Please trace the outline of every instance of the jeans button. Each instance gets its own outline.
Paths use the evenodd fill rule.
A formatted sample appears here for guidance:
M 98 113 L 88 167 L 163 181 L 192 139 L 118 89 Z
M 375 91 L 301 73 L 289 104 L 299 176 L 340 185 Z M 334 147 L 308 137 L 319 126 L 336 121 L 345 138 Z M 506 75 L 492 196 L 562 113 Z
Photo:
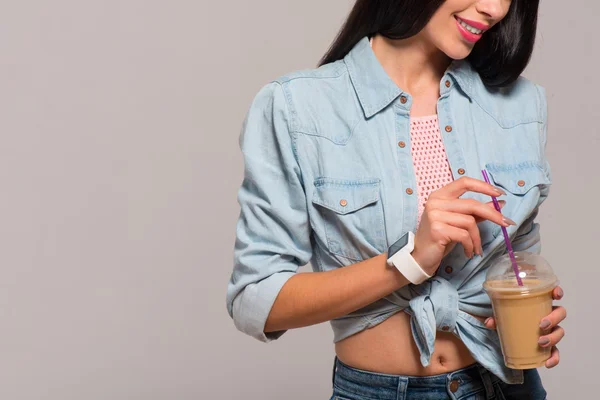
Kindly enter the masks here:
M 459 381 L 457 380 L 452 380 L 450 383 L 450 390 L 452 393 L 456 393 L 458 391 L 459 387 Z

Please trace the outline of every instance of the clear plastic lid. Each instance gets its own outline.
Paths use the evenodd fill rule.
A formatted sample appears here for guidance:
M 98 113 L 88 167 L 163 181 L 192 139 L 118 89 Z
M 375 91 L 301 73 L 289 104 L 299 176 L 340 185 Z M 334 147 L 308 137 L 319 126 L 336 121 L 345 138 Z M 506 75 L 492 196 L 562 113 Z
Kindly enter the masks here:
M 486 277 L 486 282 L 484 286 L 486 290 L 503 288 L 515 290 L 530 291 L 544 290 L 558 286 L 558 279 L 548 262 L 541 256 L 537 254 L 526 252 L 516 252 L 515 255 L 520 277 L 524 285 L 519 287 L 509 254 L 506 254 L 495 261 L 489 268 Z

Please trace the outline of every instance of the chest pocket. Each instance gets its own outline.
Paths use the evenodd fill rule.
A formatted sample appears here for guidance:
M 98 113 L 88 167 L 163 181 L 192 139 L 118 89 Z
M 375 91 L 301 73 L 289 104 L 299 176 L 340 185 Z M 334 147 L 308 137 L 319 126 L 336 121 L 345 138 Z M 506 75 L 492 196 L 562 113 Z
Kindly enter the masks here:
M 320 178 L 315 181 L 315 189 L 312 200 L 317 212 L 316 218 L 312 218 L 313 229 L 326 245 L 329 252 L 349 259 L 358 261 L 375 256 L 385 251 L 386 243 L 383 208 L 380 198 L 380 179 L 356 180 L 343 180 L 327 178 Z
M 518 222 L 523 221 L 537 208 L 541 198 L 546 196 L 551 180 L 542 163 L 535 161 L 529 161 L 516 164 L 498 164 L 494 163 L 486 164 L 486 168 L 489 173 L 492 183 L 506 191 L 507 195 L 504 199 L 506 200 L 506 204 L 501 213 Z M 499 226 L 494 224 L 494 237 L 501 233 L 501 229 Z
M 550 179 L 544 169 L 542 164 L 536 161 L 526 162 L 511 165 L 503 164 L 487 164 L 486 167 L 491 176 L 492 180 L 498 185 L 515 196 L 524 196 L 533 188 L 540 185 L 547 185 L 551 183 Z

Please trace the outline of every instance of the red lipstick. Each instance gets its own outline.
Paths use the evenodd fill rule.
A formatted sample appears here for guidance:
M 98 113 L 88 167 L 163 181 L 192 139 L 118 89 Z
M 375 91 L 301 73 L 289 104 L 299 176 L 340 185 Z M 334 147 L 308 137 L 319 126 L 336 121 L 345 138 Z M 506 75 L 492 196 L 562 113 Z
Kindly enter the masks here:
M 459 31 L 465 40 L 471 43 L 475 43 L 480 40 L 483 34 L 490 26 L 486 24 L 468 20 L 463 18 L 455 17 L 457 21 L 457 26 Z M 471 32 L 461 24 L 461 22 L 465 23 L 471 27 L 481 31 L 480 33 L 475 33 Z
M 458 19 L 463 21 L 467 24 L 477 29 L 485 31 L 489 29 L 491 25 L 483 23 L 469 20 L 461 17 L 455 17 Z

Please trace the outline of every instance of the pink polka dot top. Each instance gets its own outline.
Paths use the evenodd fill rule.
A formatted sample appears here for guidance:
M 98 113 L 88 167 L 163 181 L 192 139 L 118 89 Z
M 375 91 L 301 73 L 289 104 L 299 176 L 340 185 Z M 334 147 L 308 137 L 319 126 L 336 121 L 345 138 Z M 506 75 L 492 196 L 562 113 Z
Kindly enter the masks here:
M 411 117 L 410 125 L 411 149 L 418 190 L 418 224 L 420 224 L 425 205 L 431 193 L 439 189 L 452 182 L 453 178 L 450 166 L 448 161 L 439 126 L 437 115 L 432 116 L 418 117 Z

